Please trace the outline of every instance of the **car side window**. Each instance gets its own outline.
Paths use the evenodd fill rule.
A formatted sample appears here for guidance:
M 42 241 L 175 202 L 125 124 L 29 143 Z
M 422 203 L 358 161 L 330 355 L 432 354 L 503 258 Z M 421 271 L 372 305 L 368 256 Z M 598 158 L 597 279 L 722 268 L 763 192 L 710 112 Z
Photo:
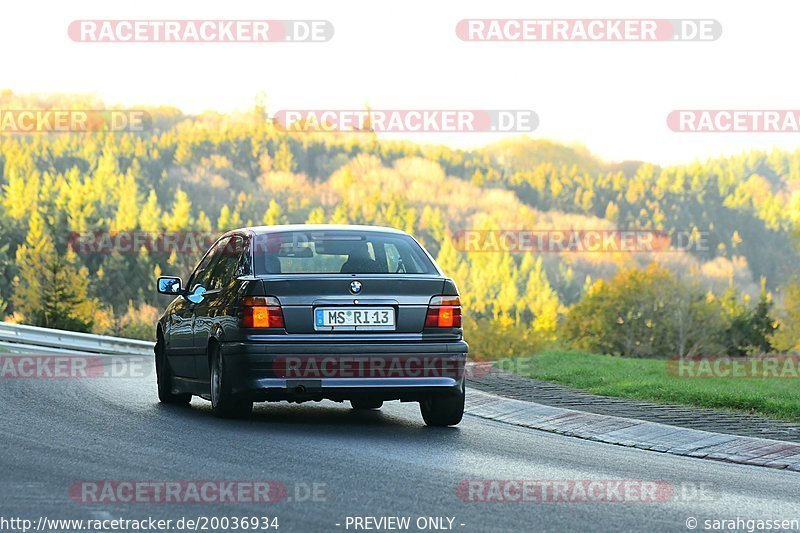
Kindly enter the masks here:
M 210 290 L 209 283 L 214 268 L 220 256 L 219 252 L 221 244 L 222 246 L 230 239 L 224 239 L 223 241 L 219 241 L 205 256 L 197 266 L 189 282 L 189 289 L 192 290 L 199 285 L 203 287 L 207 290 Z
M 237 267 L 236 276 L 244 276 L 251 275 L 253 270 L 252 251 L 252 238 L 248 236 L 242 236 L 242 252 L 239 264 Z
M 221 242 L 218 251 L 219 259 L 216 263 L 209 281 L 208 290 L 214 290 L 223 288 L 229 286 L 235 278 L 240 265 L 243 251 L 243 239 L 239 236 L 233 236 L 224 243 Z

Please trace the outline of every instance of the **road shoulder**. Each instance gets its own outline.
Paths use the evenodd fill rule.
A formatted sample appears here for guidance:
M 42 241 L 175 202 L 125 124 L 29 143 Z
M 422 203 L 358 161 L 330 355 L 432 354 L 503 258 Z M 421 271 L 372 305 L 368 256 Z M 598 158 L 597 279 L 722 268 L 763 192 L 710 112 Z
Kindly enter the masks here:
M 466 412 L 471 415 L 500 422 L 584 439 L 666 453 L 735 463 L 796 471 L 800 472 L 800 443 L 708 431 L 664 424 L 640 419 L 593 413 L 505 397 L 473 388 L 468 388 L 466 403 Z

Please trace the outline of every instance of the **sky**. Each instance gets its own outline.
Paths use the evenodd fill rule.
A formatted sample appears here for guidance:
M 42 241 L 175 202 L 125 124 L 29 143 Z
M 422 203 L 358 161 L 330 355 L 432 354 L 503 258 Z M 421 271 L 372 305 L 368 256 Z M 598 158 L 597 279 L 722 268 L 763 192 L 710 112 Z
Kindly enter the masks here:
M 0 57 L 4 58 L 0 87 L 19 92 L 94 93 L 108 102 L 127 106 L 172 105 L 192 114 L 212 109 L 223 112 L 250 108 L 257 93 L 267 93 L 270 109 L 360 109 L 367 103 L 374 109 L 533 109 L 540 119 L 534 136 L 581 144 L 606 161 L 645 160 L 663 165 L 776 146 L 790 150 L 800 146 L 799 133 L 676 133 L 667 128 L 666 117 L 674 109 L 800 109 L 800 73 L 792 54 L 800 48 L 800 34 L 795 27 L 800 4 L 789 1 L 745 2 L 664 0 L 660 2 L 575 0 L 556 2 L 410 0 L 399 2 L 279 0 L 263 1 L 93 1 L 47 2 L 28 0 L 5 5 L 4 17 L 0 17 Z M 327 43 L 79 43 L 69 39 L 66 28 L 75 19 L 323 19 L 332 22 L 336 34 Z M 626 18 L 715 19 L 723 26 L 720 39 L 708 42 L 465 42 L 456 37 L 455 26 L 463 18 Z M 412 141 L 470 147 L 501 140 L 500 133 L 402 134 Z

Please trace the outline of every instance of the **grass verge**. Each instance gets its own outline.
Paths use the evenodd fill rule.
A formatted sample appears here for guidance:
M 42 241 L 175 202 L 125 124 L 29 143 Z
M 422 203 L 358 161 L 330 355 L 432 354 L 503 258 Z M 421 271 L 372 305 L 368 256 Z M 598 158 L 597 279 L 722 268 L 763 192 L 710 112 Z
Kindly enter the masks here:
M 499 366 L 528 377 L 560 384 L 584 390 L 601 395 L 619 397 L 669 404 L 677 404 L 743 412 L 774 418 L 800 422 L 800 379 L 786 378 L 694 378 L 678 377 L 668 372 L 666 360 L 636 359 L 570 351 L 545 351 L 530 357 L 520 357 L 502 361 Z

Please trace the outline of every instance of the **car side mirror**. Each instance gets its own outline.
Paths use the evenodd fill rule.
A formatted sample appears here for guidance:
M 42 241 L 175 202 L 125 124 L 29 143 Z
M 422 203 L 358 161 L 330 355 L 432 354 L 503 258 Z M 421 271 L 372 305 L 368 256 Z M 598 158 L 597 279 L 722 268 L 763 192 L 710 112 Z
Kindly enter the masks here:
M 158 293 L 163 294 L 176 296 L 184 293 L 181 278 L 166 276 L 164 277 L 159 277 L 157 281 L 157 289 Z

